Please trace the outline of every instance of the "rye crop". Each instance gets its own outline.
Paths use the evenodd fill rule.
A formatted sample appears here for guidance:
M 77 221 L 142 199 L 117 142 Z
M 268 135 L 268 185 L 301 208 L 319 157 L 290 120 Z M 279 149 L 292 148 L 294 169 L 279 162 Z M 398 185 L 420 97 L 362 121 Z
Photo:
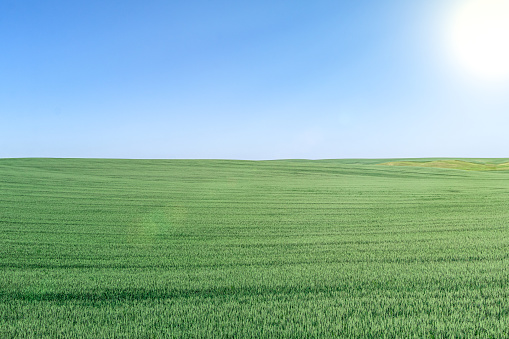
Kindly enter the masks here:
M 0 159 L 0 337 L 281 337 L 509 337 L 509 171 L 505 170 L 506 160 L 463 159 L 448 168 L 379 165 L 398 160 L 249 161 L 191 160 L 11 159 Z M 496 171 L 466 170 L 457 167 L 480 169 L 496 167 Z

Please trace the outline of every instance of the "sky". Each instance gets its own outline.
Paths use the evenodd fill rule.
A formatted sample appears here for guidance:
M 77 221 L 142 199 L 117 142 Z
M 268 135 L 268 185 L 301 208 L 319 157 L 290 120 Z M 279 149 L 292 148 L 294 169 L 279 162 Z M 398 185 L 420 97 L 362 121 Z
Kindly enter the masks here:
M 28 157 L 113 158 L 285 159 L 443 157 L 509 157 L 509 76 L 495 79 L 479 76 L 462 61 L 468 52 L 453 51 L 452 26 L 467 1 L 458 0 L 258 1 L 151 0 L 143 1 L 80 0 L 70 1 L 0 0 L 0 158 Z M 481 65 L 495 65 L 491 72 L 502 74 L 505 61 L 491 62 L 484 60 Z M 494 46 L 509 46 L 509 35 L 494 36 Z

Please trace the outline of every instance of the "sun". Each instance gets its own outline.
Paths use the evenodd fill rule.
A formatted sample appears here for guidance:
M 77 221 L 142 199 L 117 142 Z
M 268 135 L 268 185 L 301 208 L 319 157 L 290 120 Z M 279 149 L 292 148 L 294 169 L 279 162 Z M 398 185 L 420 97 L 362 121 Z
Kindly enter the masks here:
M 493 81 L 502 81 L 509 80 L 509 0 L 467 0 L 461 2 L 454 11 L 448 25 L 447 43 L 454 61 L 457 65 L 479 79 Z

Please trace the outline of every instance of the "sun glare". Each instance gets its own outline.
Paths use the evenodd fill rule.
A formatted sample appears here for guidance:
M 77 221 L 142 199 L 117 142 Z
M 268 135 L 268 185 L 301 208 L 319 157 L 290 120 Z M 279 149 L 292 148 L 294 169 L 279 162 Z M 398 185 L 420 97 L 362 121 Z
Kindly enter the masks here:
M 456 8 L 449 23 L 448 45 L 456 64 L 480 80 L 497 81 L 504 81 L 509 79 L 509 0 L 468 0 L 462 2 L 460 6 Z

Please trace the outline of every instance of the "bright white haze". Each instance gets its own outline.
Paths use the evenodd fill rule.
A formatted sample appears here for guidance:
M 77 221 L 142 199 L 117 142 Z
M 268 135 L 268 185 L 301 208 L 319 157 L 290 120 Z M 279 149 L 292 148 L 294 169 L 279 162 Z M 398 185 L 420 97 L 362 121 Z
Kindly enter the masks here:
M 453 59 L 460 67 L 478 79 L 486 81 L 505 81 L 509 79 L 509 0 L 468 0 L 462 2 L 452 12 L 448 37 L 448 41 Z

